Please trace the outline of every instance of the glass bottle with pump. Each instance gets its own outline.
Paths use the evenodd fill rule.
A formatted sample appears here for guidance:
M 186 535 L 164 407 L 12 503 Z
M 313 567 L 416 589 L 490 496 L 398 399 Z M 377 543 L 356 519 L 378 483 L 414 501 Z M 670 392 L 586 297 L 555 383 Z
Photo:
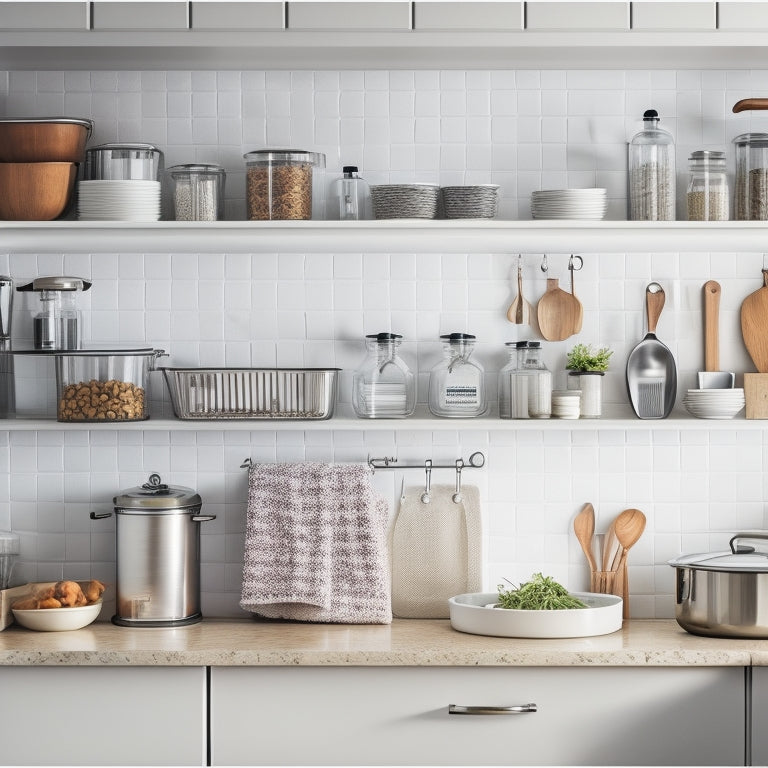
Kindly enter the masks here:
M 358 174 L 358 166 L 343 166 L 343 175 L 337 182 L 339 205 L 339 220 L 362 220 L 367 218 L 367 199 L 368 185 Z
M 379 333 L 366 336 L 367 357 L 353 375 L 353 406 L 358 418 L 403 418 L 412 414 L 415 408 L 415 377 L 397 352 L 402 340 L 402 335 L 387 333 Z
M 659 127 L 659 117 L 656 110 L 650 109 L 643 114 L 643 129 L 634 136 L 629 144 L 629 220 L 648 220 L 671 221 L 675 220 L 675 152 L 674 141 L 671 134 Z
M 475 345 L 475 335 L 461 333 L 451 333 L 440 337 L 443 344 L 443 359 L 430 371 L 429 394 L 429 408 L 434 415 L 448 417 L 475 417 L 485 413 L 487 406 L 484 383 L 484 371 L 482 365 L 477 361 L 470 359 Z

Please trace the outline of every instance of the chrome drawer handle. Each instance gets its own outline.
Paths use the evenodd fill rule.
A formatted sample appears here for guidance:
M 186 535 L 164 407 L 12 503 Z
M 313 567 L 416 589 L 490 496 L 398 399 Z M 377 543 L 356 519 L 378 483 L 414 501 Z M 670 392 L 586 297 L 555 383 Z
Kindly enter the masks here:
M 525 705 L 503 706 L 465 706 L 450 704 L 448 708 L 448 713 L 452 715 L 511 715 L 531 713 L 537 712 L 537 706 L 534 702 Z

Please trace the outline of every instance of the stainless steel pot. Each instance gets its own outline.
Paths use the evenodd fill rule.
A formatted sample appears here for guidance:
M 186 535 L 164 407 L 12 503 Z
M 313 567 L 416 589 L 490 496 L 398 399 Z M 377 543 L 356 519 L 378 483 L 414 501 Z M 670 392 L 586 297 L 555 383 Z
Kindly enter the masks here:
M 682 556 L 667 562 L 676 569 L 676 618 L 681 627 L 693 634 L 718 637 L 768 638 L 768 551 L 758 551 L 759 545 L 768 550 L 768 531 L 740 532 L 730 539 L 730 551 Z
M 196 623 L 202 619 L 200 604 L 200 523 L 215 519 L 215 515 L 201 515 L 202 499 L 190 488 L 163 484 L 159 475 L 153 473 L 146 484 L 122 492 L 114 498 L 116 522 L 117 562 L 117 611 L 111 622 L 121 626 L 178 626 Z M 112 513 L 101 514 L 92 512 L 91 519 L 110 517 Z

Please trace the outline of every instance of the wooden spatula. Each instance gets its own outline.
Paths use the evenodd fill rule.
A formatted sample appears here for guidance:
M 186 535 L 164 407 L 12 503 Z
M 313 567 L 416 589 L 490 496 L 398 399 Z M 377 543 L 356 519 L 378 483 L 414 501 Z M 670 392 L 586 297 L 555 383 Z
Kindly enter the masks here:
M 741 323 L 743 339 L 748 352 L 759 373 L 768 373 L 768 269 L 763 269 L 763 286 L 745 298 L 741 306 Z
M 561 289 L 557 278 L 548 278 L 546 292 L 540 299 L 537 306 L 537 317 L 541 334 L 547 341 L 561 341 L 575 334 L 581 315 L 581 304 L 575 296 Z
M 517 272 L 517 295 L 507 311 L 507 318 L 510 322 L 515 324 L 530 325 L 532 310 L 530 303 L 523 297 L 522 274 L 522 264 L 519 257 Z

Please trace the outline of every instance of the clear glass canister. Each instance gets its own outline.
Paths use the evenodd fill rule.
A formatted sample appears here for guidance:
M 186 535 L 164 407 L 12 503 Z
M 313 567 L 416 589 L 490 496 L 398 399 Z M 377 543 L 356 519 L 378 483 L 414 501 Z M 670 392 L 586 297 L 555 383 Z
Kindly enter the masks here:
M 356 414 L 362 418 L 403 418 L 412 414 L 415 408 L 415 377 L 397 352 L 403 339 L 401 335 L 389 333 L 380 333 L 366 336 L 367 357 L 353 375 L 353 406 Z
M 526 348 L 521 367 L 517 374 L 527 377 L 528 403 L 528 414 L 530 418 L 550 418 L 552 407 L 552 375 L 541 359 L 542 351 L 540 342 L 529 342 Z
M 430 371 L 429 392 L 429 407 L 432 413 L 438 416 L 453 417 L 473 417 L 482 415 L 487 409 L 484 381 L 484 371 L 482 365 L 477 361 L 470 359 L 475 345 L 475 335 L 462 333 L 453 333 L 439 337 L 443 343 L 443 359 Z
M 768 220 L 768 133 L 748 133 L 737 136 L 734 140 L 736 164 L 735 177 L 734 220 Z
M 173 183 L 173 196 L 175 221 L 216 221 L 224 218 L 224 192 L 226 173 L 221 166 L 214 164 L 184 164 L 170 167 L 168 171 Z
M 671 134 L 659 127 L 659 118 L 656 110 L 647 110 L 643 116 L 643 129 L 632 138 L 628 146 L 629 182 L 629 220 L 655 220 L 670 221 L 675 220 L 675 152 L 674 141 Z
M 278 149 L 266 149 L 246 153 L 244 157 L 247 166 L 246 186 L 247 211 L 249 220 L 303 220 L 323 218 L 324 198 L 322 192 L 322 175 L 314 170 L 325 168 L 325 154 L 300 150 Z
M 689 162 L 690 175 L 687 191 L 687 201 L 688 221 L 725 221 L 729 219 L 729 194 L 726 173 L 726 159 L 724 151 L 695 151 L 690 155 Z
M 336 183 L 339 212 L 339 219 L 343 221 L 348 220 L 362 220 L 370 218 L 367 212 L 370 194 L 368 184 L 359 176 L 357 166 L 344 166 L 342 177 Z
M 519 375 L 528 343 L 527 341 L 505 343 L 508 356 L 508 363 L 500 370 L 498 381 L 499 413 L 500 418 L 508 419 L 519 418 L 528 418 L 528 405 L 527 382 L 524 377 Z
M 163 152 L 153 144 L 135 143 L 108 143 L 89 148 L 86 152 L 84 176 L 86 180 L 107 180 L 116 181 L 132 180 L 157 181 L 163 166 Z

